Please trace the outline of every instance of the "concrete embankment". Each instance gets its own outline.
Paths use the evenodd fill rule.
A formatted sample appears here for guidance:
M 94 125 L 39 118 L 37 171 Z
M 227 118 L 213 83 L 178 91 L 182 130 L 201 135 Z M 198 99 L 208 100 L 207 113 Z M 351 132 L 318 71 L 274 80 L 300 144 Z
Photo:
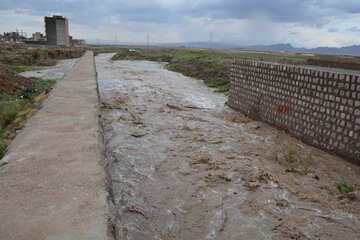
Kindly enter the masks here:
M 10 145 L 8 153 L 0 163 L 0 231 L 0 239 L 46 239 L 50 240 L 71 239 L 106 239 L 110 238 L 107 225 L 108 219 L 105 185 L 105 173 L 101 165 L 103 146 L 99 122 L 99 104 L 93 53 L 88 51 L 81 59 L 66 75 L 58 84 L 43 106 Z

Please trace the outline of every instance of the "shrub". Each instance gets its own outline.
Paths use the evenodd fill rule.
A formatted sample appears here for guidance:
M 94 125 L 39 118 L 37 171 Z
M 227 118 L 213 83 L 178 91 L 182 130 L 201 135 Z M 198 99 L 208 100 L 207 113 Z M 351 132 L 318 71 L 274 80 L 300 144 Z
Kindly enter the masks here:
M 347 193 L 354 192 L 354 188 L 353 184 L 347 181 L 346 179 L 341 178 L 336 182 L 336 186 L 338 190 L 342 193 Z
M 277 145 L 275 148 L 275 152 L 274 152 L 276 160 L 286 167 L 286 171 L 291 172 L 298 172 L 307 173 L 313 157 L 310 150 L 299 148 L 293 145 Z
M 22 90 L 20 94 L 20 96 L 22 96 L 24 98 L 30 99 L 33 94 L 36 93 L 36 89 L 32 88 L 26 88 Z

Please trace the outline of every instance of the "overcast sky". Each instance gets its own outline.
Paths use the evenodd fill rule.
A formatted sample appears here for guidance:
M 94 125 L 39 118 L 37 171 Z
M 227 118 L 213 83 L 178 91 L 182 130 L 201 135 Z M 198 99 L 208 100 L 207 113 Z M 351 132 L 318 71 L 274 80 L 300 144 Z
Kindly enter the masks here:
M 70 34 L 77 38 L 83 38 L 88 40 L 113 41 L 117 36 L 118 42 L 134 42 L 142 43 L 146 42 L 147 33 L 150 33 L 150 41 L 154 43 L 200 41 L 209 41 L 211 31 L 214 41 L 244 45 L 290 43 L 297 47 L 312 47 L 325 46 L 338 47 L 342 46 L 360 44 L 360 0 L 115 0 L 0 0 L 0 31 L 15 31 L 15 29 L 24 30 L 29 34 L 36 31 L 44 32 L 43 16 L 48 15 L 59 14 L 68 17 L 70 24 Z

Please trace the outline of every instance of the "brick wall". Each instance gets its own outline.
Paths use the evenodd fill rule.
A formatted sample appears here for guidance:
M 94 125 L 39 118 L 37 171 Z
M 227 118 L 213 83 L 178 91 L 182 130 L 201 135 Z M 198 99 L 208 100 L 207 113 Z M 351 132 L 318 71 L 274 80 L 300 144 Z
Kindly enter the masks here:
M 230 107 L 255 119 L 263 121 L 275 127 L 283 129 L 291 135 L 311 145 L 341 156 L 360 165 L 360 76 L 327 72 L 289 66 L 239 60 L 234 60 L 231 71 L 231 80 L 228 103 Z

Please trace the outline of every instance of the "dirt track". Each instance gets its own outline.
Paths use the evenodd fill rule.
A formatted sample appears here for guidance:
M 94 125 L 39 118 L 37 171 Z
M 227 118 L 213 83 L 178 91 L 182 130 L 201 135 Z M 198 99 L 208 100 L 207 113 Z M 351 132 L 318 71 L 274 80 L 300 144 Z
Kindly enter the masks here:
M 111 54 L 103 54 L 96 57 L 96 63 L 102 103 L 102 111 L 107 153 L 107 169 L 112 181 L 115 219 L 117 234 L 125 239 L 276 239 L 360 239 L 360 202 L 357 192 L 350 197 L 338 193 L 335 183 L 339 176 L 345 176 L 359 188 L 360 168 L 343 160 L 307 146 L 262 123 L 253 121 L 224 107 L 226 96 L 214 93 L 200 82 L 166 70 L 160 64 L 151 62 L 110 61 Z M 294 146 L 312 151 L 313 158 L 306 173 L 294 172 L 286 172 L 285 167 L 274 158 L 277 145 Z

